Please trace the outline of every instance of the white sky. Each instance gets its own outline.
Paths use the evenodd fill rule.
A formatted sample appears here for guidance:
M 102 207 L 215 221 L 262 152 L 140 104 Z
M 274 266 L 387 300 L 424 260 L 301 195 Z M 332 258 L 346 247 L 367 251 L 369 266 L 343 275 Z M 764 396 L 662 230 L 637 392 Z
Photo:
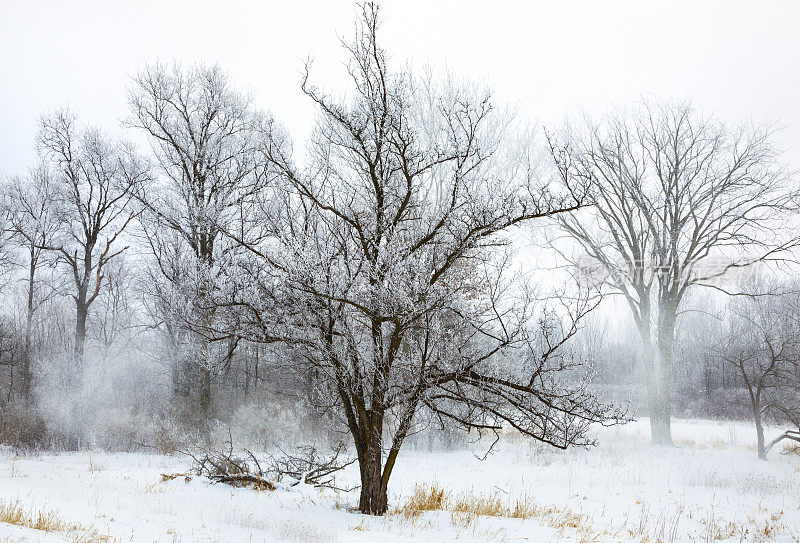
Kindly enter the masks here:
M 498 102 L 518 106 L 521 116 L 547 124 L 558 123 L 567 112 L 596 111 L 647 95 L 691 97 L 696 104 L 729 118 L 779 122 L 787 126 L 783 140 L 796 167 L 800 162 L 800 3 L 792 1 L 756 3 L 727 1 L 701 2 L 602 2 L 598 1 L 542 2 L 385 0 L 383 4 L 383 43 L 397 61 L 446 66 L 457 75 L 491 84 Z M 338 37 L 351 35 L 356 13 L 354 1 L 184 1 L 150 0 L 122 1 L 0 0 L 0 173 L 23 173 L 34 160 L 33 137 L 40 113 L 68 103 L 87 120 L 114 130 L 126 113 L 125 90 L 129 75 L 151 59 L 219 62 L 230 71 L 235 82 L 251 91 L 258 105 L 271 111 L 301 142 L 309 132 L 313 111 L 298 89 L 302 60 L 312 54 L 315 60 L 314 80 L 333 90 L 343 75 Z

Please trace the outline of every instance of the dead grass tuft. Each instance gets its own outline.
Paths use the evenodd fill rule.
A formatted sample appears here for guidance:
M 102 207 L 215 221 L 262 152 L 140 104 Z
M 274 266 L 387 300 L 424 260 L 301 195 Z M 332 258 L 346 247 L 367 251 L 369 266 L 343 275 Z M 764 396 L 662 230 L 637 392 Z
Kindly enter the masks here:
M 500 517 L 520 519 L 536 519 L 542 524 L 559 531 L 571 530 L 579 533 L 582 541 L 593 541 L 600 535 L 594 531 L 590 518 L 583 513 L 574 511 L 567 506 L 540 505 L 529 497 L 525 496 L 510 499 L 498 494 L 478 494 L 467 492 L 453 496 L 451 492 L 435 484 L 416 485 L 413 493 L 404 505 L 392 512 L 412 520 L 427 511 L 449 511 L 451 522 L 454 526 L 462 528 L 470 526 L 480 517 Z
M 505 501 L 500 497 L 496 495 L 477 495 L 470 493 L 465 493 L 458 496 L 451 505 L 450 509 L 455 512 L 470 513 L 481 516 L 505 517 L 510 516 Z
M 42 531 L 48 533 L 60 533 L 73 543 L 109 543 L 114 540 L 109 536 L 99 533 L 92 529 L 86 528 L 78 524 L 72 524 L 65 521 L 54 511 L 42 509 L 36 512 L 28 512 L 17 502 L 10 502 L 0 501 L 0 522 Z
M 449 496 L 444 489 L 440 487 L 435 483 L 429 485 L 427 483 L 420 485 L 416 483 L 413 494 L 404 505 L 394 511 L 407 519 L 416 517 L 425 511 L 435 511 L 445 509 L 445 503 Z

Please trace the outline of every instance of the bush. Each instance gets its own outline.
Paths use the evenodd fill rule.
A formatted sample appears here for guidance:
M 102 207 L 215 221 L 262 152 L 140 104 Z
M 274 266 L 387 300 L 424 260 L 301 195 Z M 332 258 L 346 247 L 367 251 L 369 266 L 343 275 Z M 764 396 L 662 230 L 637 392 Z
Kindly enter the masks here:
M 0 406 L 0 443 L 11 447 L 16 450 L 27 451 L 42 449 L 49 445 L 48 433 L 45 421 L 40 415 L 17 404 L 5 404 Z

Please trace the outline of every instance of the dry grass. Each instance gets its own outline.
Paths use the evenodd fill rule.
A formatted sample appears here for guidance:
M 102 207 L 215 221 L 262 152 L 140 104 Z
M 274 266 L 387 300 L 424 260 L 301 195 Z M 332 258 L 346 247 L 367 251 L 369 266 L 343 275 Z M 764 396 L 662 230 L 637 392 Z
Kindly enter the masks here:
M 535 519 L 544 525 L 561 532 L 568 530 L 578 532 L 581 536 L 580 541 L 594 541 L 600 534 L 595 532 L 588 516 L 583 513 L 574 511 L 567 506 L 540 505 L 529 497 L 506 498 L 498 494 L 478 494 L 467 492 L 453 496 L 451 492 L 434 483 L 430 484 L 415 485 L 414 491 L 407 501 L 393 512 L 407 519 L 413 519 L 427 511 L 449 511 L 452 525 L 462 528 L 469 526 L 481 517 L 500 517 L 518 519 Z
M 350 530 L 357 531 L 364 531 L 368 530 L 368 528 L 366 524 L 365 526 L 365 521 L 362 519 L 360 523 L 358 525 L 352 526 L 351 525 Z
M 450 495 L 443 489 L 434 483 L 430 485 L 426 484 L 419 485 L 415 485 L 413 494 L 404 505 L 398 508 L 393 512 L 402 516 L 407 519 L 418 517 L 423 511 L 435 511 L 445 509 L 445 504 Z
M 64 521 L 56 512 L 42 509 L 29 512 L 17 502 L 10 502 L 0 501 L 0 522 L 42 531 L 48 533 L 60 533 L 73 543 L 109 543 L 114 540 L 109 536 L 99 533 L 92 529 Z
M 798 534 L 783 521 L 784 511 L 770 511 L 759 504 L 758 513 L 748 514 L 746 522 L 740 523 L 716 516 L 712 507 L 710 513 L 700 519 L 699 541 L 708 542 L 721 541 L 733 538 L 740 541 L 767 542 L 775 541 L 777 535 L 784 535 L 798 541 Z
M 643 543 L 674 543 L 679 540 L 681 535 L 689 537 L 691 541 L 714 543 L 718 541 L 747 541 L 757 543 L 774 542 L 778 535 L 785 535 L 798 542 L 798 533 L 784 522 L 784 511 L 771 511 L 760 505 L 757 512 L 747 515 L 746 521 L 729 520 L 716 514 L 713 502 L 708 509 L 695 507 L 691 508 L 680 506 L 653 514 L 647 504 L 637 498 L 636 503 L 642 506 L 638 520 L 625 520 L 625 526 L 621 533 L 626 533 L 632 541 Z M 697 522 L 679 532 L 679 523 L 683 517 L 690 522 L 694 519 Z
M 469 493 L 465 493 L 458 496 L 450 505 L 450 510 L 455 512 L 470 513 L 479 516 L 510 517 L 510 511 L 505 501 L 499 495 L 477 495 Z

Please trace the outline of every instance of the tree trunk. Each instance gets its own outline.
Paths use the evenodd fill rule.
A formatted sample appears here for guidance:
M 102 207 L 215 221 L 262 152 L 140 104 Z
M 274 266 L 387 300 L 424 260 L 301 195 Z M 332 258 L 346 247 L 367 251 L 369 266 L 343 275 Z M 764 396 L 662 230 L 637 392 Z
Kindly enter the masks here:
M 754 412 L 754 419 L 756 428 L 757 436 L 757 444 L 758 458 L 762 460 L 766 460 L 766 454 L 763 424 L 761 419 L 760 406 L 754 404 L 753 408 Z
M 368 438 L 363 458 L 359 458 L 361 481 L 361 487 L 359 503 L 359 511 L 364 514 L 377 515 L 384 515 L 388 508 L 387 487 L 383 484 L 382 469 L 382 429 L 374 428 Z
M 21 391 L 25 407 L 30 407 L 31 403 L 31 386 L 32 378 L 31 371 L 32 361 L 33 337 L 34 294 L 36 262 L 32 254 L 30 262 L 28 282 L 27 307 L 27 313 L 24 349 L 21 372 Z
M 203 424 L 207 424 L 211 417 L 212 402 L 211 381 L 211 370 L 206 366 L 201 364 L 199 367 L 198 397 L 201 420 Z
M 86 304 L 85 295 L 79 295 L 76 301 L 76 317 L 75 340 L 74 349 L 75 361 L 79 368 L 83 365 L 85 347 L 88 310 L 88 305 Z
M 665 359 L 662 351 L 660 356 L 658 376 L 655 385 L 656 389 L 654 393 L 655 398 L 653 415 L 651 417 L 651 443 L 654 445 L 674 446 L 671 434 L 671 372 L 668 368 L 671 363 L 671 359 Z
M 765 447 L 763 425 L 762 416 L 761 397 L 763 382 L 763 376 L 754 383 L 748 376 L 745 363 L 744 361 L 739 361 L 738 366 L 744 383 L 747 388 L 750 399 L 753 418 L 756 427 L 757 439 L 757 448 L 758 458 L 765 461 L 768 450 L 780 439 L 772 441 L 770 445 Z
M 658 445 L 672 442 L 669 438 L 669 422 L 664 420 L 664 404 L 660 382 L 656 374 L 655 363 L 655 355 L 651 330 L 649 307 L 642 306 L 641 315 L 638 326 L 643 348 L 642 353 L 642 362 L 645 374 L 649 419 L 651 434 L 651 444 Z
M 195 381 L 198 397 L 198 406 L 201 424 L 208 429 L 212 413 L 212 386 L 211 388 L 213 361 L 212 347 L 209 340 L 200 333 L 196 333 L 196 338 L 200 343 L 200 359 L 197 365 L 197 377 Z M 204 330 L 213 330 L 214 309 L 200 308 L 199 318 Z M 205 280 L 200 286 L 199 298 L 201 305 L 207 305 L 211 289 Z M 200 255 L 202 264 L 210 266 L 213 262 L 210 252 L 206 253 L 201 251 Z
M 664 402 L 660 400 L 659 404 L 658 411 L 654 417 L 651 417 L 651 441 L 652 445 L 660 445 L 673 446 L 673 442 L 671 436 L 671 423 L 669 413 L 665 414 L 663 411 Z
M 654 353 L 648 325 L 648 332 L 641 331 L 643 343 L 642 359 L 646 377 L 647 398 L 651 433 L 651 440 L 653 444 L 657 443 L 656 436 L 660 436 L 661 428 L 659 390 L 655 373 L 654 362 Z
M 28 319 L 25 338 L 24 350 L 21 368 L 21 393 L 25 407 L 31 406 L 31 388 L 32 376 L 31 372 L 32 360 L 32 315 L 28 314 Z
M 380 320 L 373 318 L 371 324 L 373 347 L 373 353 L 374 373 L 372 379 L 371 405 L 368 416 L 368 425 L 364 432 L 365 440 L 363 458 L 359 459 L 361 474 L 361 490 L 359 504 L 360 512 L 373 515 L 384 515 L 388 509 L 387 488 L 383 481 L 382 470 L 382 462 L 383 450 L 382 445 L 385 408 L 384 405 L 386 388 L 394 346 L 395 333 L 388 348 L 389 354 L 385 353 L 384 344 L 383 324 Z
M 659 315 L 658 332 L 659 363 L 658 368 L 657 390 L 658 405 L 656 415 L 656 422 L 652 436 L 652 444 L 657 445 L 663 445 L 674 446 L 671 434 L 671 391 L 675 325 L 676 319 L 676 313 L 669 308 L 662 308 Z

